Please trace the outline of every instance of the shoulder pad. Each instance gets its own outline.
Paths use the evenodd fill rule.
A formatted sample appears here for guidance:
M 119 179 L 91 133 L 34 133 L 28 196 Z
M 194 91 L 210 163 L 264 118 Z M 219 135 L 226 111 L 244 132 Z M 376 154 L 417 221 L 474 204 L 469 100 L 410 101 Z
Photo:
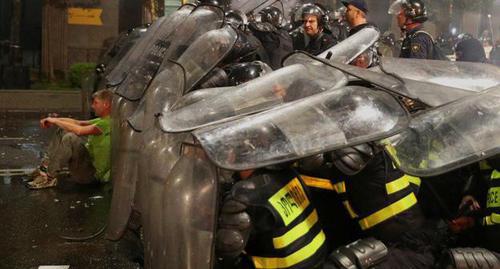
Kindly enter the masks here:
M 434 42 L 434 40 L 431 34 L 425 31 L 421 30 L 416 32 L 412 35 L 415 37 L 419 36 L 420 37 L 424 37 L 424 36 L 429 39 L 433 42 Z

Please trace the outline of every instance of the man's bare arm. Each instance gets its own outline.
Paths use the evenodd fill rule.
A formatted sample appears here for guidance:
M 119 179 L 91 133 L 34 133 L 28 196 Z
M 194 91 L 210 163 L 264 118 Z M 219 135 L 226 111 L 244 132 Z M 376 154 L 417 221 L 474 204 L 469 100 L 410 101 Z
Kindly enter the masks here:
M 55 118 L 50 117 L 43 119 L 40 123 L 42 128 L 48 128 L 54 125 L 58 126 L 66 131 L 74 133 L 79 136 L 94 135 L 99 135 L 103 133 L 97 126 L 93 124 L 85 125 L 80 125 L 81 121 L 73 120 L 65 120 L 68 118 Z
M 91 125 L 92 123 L 89 121 L 83 121 L 70 118 L 56 118 L 58 119 L 62 121 L 63 121 L 78 125 L 83 126 Z

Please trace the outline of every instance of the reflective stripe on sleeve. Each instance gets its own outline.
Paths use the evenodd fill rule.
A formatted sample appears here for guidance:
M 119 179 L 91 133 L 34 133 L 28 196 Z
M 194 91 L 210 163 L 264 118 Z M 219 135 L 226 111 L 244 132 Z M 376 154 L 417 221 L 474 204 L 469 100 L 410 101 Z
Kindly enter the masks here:
M 399 178 L 388 183 L 386 183 L 386 191 L 388 195 L 395 193 L 408 187 L 409 187 L 410 182 L 409 184 L 408 176 L 405 175 L 405 176 Z
M 324 233 L 321 230 L 314 238 L 311 242 L 302 248 L 286 257 L 280 258 L 258 257 L 252 257 L 255 268 L 287 268 L 295 265 L 301 262 L 306 260 L 317 252 L 324 243 L 326 238 Z
M 334 191 L 335 190 L 334 186 L 330 180 L 322 178 L 313 177 L 304 175 L 300 175 L 305 185 L 309 186 L 310 187 L 317 188 Z
M 492 214 L 483 218 L 483 225 L 489 226 L 494 225 L 499 225 L 500 223 L 500 214 L 492 213 Z
M 334 184 L 334 187 L 336 191 L 338 194 L 345 193 L 346 193 L 346 186 L 344 181 L 337 183 Z
M 316 224 L 318 220 L 318 216 L 316 210 L 313 210 L 311 214 L 303 221 L 288 231 L 283 235 L 279 237 L 273 238 L 273 244 L 275 249 L 279 249 L 284 248 L 294 242 L 301 237 L 308 233 L 312 227 Z
M 491 173 L 491 177 L 492 181 L 494 179 L 500 179 L 500 172 L 496 170 L 493 170 L 492 175 Z
M 410 208 L 418 202 L 414 194 L 415 193 L 410 193 L 410 194 L 386 207 L 377 211 L 369 216 L 359 220 L 360 227 L 364 230 L 368 229 L 386 220 Z

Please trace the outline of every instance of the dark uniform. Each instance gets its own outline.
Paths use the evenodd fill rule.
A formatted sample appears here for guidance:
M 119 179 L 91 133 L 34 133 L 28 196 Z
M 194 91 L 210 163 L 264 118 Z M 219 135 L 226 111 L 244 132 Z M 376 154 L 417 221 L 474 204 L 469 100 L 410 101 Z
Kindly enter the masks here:
M 362 29 L 366 27 L 372 27 L 376 29 L 378 29 L 378 28 L 375 24 L 369 23 L 364 23 L 352 28 L 349 31 L 349 35 L 347 36 L 351 36 L 357 33 L 358 32 Z
M 297 31 L 292 34 L 293 46 L 293 50 L 302 50 L 314 55 L 317 55 L 337 44 L 337 40 L 334 39 L 333 36 L 324 32 L 321 32 L 316 36 L 312 38 L 308 36 L 301 31 Z
M 290 36 L 285 30 L 277 28 L 269 23 L 257 23 L 253 22 L 249 24 L 249 28 L 257 39 L 259 39 L 263 46 L 267 54 L 269 59 L 270 65 L 273 69 L 277 69 L 281 67 L 282 60 L 289 54 L 293 51 L 293 47 L 292 40 Z
M 385 152 L 380 152 L 370 161 L 364 169 L 354 176 L 346 176 L 332 168 L 331 175 L 331 189 L 340 195 L 343 204 L 352 219 L 356 221 L 365 236 L 372 236 L 386 244 L 390 249 L 387 260 L 381 268 L 431 268 L 435 261 L 433 254 L 435 250 L 433 246 L 438 234 L 433 230 L 426 229 L 425 220 L 418 205 L 416 196 L 411 182 L 418 181 L 415 177 L 406 175 L 394 167 L 392 162 Z M 326 184 L 324 179 L 302 176 L 307 186 L 320 186 L 319 182 Z
M 434 47 L 433 41 L 430 35 L 422 31 L 422 26 L 419 26 L 407 32 L 405 37 L 402 43 L 400 58 L 430 59 L 434 59 Z
M 240 204 L 246 207 L 244 211 L 248 214 L 252 223 L 245 249 L 245 253 L 237 265 L 230 268 L 301 268 L 308 269 L 320 267 L 326 256 L 326 238 L 319 220 L 318 214 L 298 174 L 293 169 L 286 169 L 279 171 L 274 171 L 262 169 L 254 173 L 249 179 L 241 180 L 232 187 L 225 200 L 220 226 L 219 233 L 232 234 L 224 231 L 234 229 L 230 223 L 233 218 L 228 212 L 235 212 L 227 208 L 235 208 L 230 204 Z M 224 242 L 229 240 L 223 238 L 217 242 Z
M 487 195 L 485 212 L 484 216 L 481 221 L 484 228 L 483 247 L 498 252 L 500 252 L 500 173 L 498 170 L 494 170 L 491 175 Z
M 328 26 L 328 30 L 331 32 L 333 37 L 339 42 L 345 39 L 349 36 L 349 27 L 346 21 L 340 21 L 336 20 Z

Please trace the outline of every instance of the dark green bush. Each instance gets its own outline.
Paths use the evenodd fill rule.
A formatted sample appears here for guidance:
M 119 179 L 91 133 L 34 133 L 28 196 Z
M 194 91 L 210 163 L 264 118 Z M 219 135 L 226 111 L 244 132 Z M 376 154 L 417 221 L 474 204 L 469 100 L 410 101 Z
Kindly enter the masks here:
M 95 71 L 96 65 L 95 63 L 76 63 L 70 66 L 69 75 L 69 81 L 73 87 L 76 87 L 81 88 L 82 86 L 81 84 L 83 79 L 88 76 L 92 75 Z

